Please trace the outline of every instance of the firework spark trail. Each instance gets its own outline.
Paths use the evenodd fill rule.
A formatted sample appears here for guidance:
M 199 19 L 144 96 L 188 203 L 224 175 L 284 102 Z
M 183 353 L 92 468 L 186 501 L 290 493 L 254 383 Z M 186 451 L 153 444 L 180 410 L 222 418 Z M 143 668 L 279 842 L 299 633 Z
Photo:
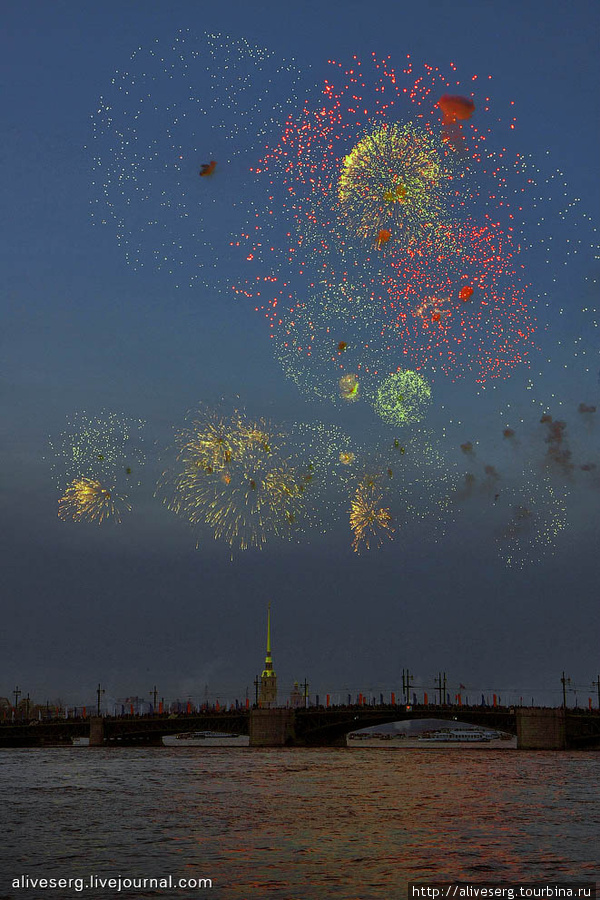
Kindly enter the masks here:
M 260 465 L 249 465 L 240 466 L 234 464 L 224 477 L 200 484 L 195 493 L 194 510 L 203 522 L 213 530 L 215 538 L 224 540 L 243 551 L 251 547 L 261 548 L 271 535 L 289 539 L 297 515 L 304 485 L 298 471 L 286 464 L 262 469 Z
M 241 39 L 218 34 L 195 35 L 188 29 L 178 31 L 172 40 L 157 39 L 151 46 L 136 48 L 126 68 L 116 72 L 94 112 L 91 147 L 93 155 L 95 197 L 92 216 L 95 223 L 112 229 L 129 265 L 136 270 L 148 269 L 166 274 L 179 287 L 206 284 L 219 290 L 223 267 L 228 270 L 230 245 L 252 211 L 250 166 L 254 147 L 263 145 L 284 119 L 300 78 L 299 68 L 268 50 Z M 201 165 L 211 159 L 217 163 L 209 178 L 199 178 Z
M 118 472 L 140 467 L 145 459 L 141 434 L 145 424 L 143 420 L 133 419 L 110 412 L 102 411 L 98 416 L 89 416 L 83 412 L 74 414 L 68 422 L 68 427 L 60 435 L 58 441 L 49 440 L 54 456 L 52 468 L 59 484 L 80 475 L 95 477 L 115 478 Z
M 499 556 L 507 567 L 523 568 L 540 563 L 544 557 L 554 555 L 558 537 L 567 525 L 566 500 L 570 491 L 558 488 L 547 474 L 540 474 L 529 467 L 524 471 L 522 483 L 503 490 L 502 499 L 510 504 L 505 525 L 496 532 L 496 545 Z
M 309 397 L 318 397 L 332 401 L 357 399 L 358 393 L 349 391 L 350 396 L 343 396 L 340 390 L 340 379 L 346 375 L 363 382 L 371 371 L 377 373 L 378 359 L 377 342 L 373 345 L 372 336 L 380 327 L 376 304 L 373 298 L 345 283 L 333 286 L 324 283 L 313 287 L 303 300 L 296 301 L 289 310 L 281 311 L 273 336 L 277 356 L 286 375 Z M 369 351 L 372 344 L 375 352 Z
M 589 448 L 579 445 L 577 458 L 564 443 L 565 422 L 555 423 L 547 413 L 540 422 L 546 429 L 521 428 L 518 432 L 508 426 L 498 430 L 496 448 L 478 446 L 476 452 L 471 441 L 460 444 L 460 450 L 469 460 L 469 470 L 453 493 L 453 502 L 466 508 L 480 517 L 476 529 L 492 528 L 499 558 L 509 567 L 520 568 L 537 565 L 556 552 L 559 536 L 569 523 L 568 499 L 579 487 L 589 491 L 598 487 L 594 480 L 594 467 L 578 461 L 588 458 Z M 501 454 L 502 463 L 482 462 L 491 453 Z M 557 444 L 557 454 L 549 453 L 548 436 Z

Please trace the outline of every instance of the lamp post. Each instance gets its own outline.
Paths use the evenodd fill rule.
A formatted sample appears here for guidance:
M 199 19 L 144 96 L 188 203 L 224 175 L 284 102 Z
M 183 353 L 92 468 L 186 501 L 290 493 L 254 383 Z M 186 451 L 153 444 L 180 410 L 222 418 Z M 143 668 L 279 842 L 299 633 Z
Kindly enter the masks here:
M 308 695 L 309 685 L 305 677 L 305 680 L 303 684 L 304 692 L 304 707 L 307 708 L 308 704 Z
M 255 690 L 255 706 L 258 707 L 259 703 L 259 692 L 260 680 L 258 674 L 255 678 L 254 682 Z
M 402 669 L 402 685 L 404 697 L 405 704 L 408 705 L 410 704 L 410 689 L 412 684 L 414 680 L 414 676 L 410 674 L 409 669 Z
M 442 673 L 438 673 L 438 678 L 433 680 L 436 684 L 439 691 L 440 697 L 440 706 L 446 705 L 446 672 Z
M 561 679 L 563 696 L 563 707 L 565 710 L 567 705 L 566 701 L 567 685 L 570 685 L 571 679 L 565 677 L 565 673 L 563 670 Z
M 105 690 L 101 688 L 101 684 L 98 682 L 98 687 L 96 691 L 97 695 L 97 716 L 100 717 L 101 713 L 101 698 L 105 691 Z

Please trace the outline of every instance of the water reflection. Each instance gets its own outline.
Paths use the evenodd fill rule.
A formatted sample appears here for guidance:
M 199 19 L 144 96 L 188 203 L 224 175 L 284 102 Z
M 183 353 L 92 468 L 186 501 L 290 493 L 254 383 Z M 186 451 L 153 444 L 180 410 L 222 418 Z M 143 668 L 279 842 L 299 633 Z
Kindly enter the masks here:
M 5 871 L 64 877 L 89 874 L 166 875 L 213 878 L 212 896 L 250 898 L 355 898 L 379 900 L 404 897 L 408 880 L 483 881 L 595 879 L 598 873 L 596 840 L 600 824 L 600 799 L 597 789 L 600 755 L 591 753 L 532 753 L 470 748 L 384 752 L 319 749 L 263 750 L 181 747 L 174 749 L 22 750 L 0 751 L 4 774 L 0 788 L 0 824 Z

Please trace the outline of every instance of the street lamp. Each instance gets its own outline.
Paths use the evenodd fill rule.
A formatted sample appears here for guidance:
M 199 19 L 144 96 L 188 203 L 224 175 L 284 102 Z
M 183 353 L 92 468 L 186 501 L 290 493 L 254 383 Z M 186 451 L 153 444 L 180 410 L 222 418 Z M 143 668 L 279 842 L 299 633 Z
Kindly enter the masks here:
M 305 680 L 303 684 L 304 692 L 304 707 L 307 708 L 308 704 L 308 695 L 309 685 L 305 677 Z
M 14 698 L 15 696 L 14 710 L 13 717 L 16 717 L 16 715 L 18 711 L 18 704 L 19 698 L 22 692 L 18 687 L 17 685 L 13 692 Z
M 408 668 L 402 670 L 402 685 L 405 703 L 407 706 L 410 702 L 410 689 L 412 685 L 414 680 L 414 676 L 410 674 Z
M 566 708 L 567 705 L 566 701 L 567 685 L 570 685 L 571 679 L 565 677 L 565 673 L 563 670 L 561 679 L 563 695 L 563 708 Z
M 97 716 L 100 717 L 101 713 L 101 698 L 105 691 L 105 690 L 101 688 L 101 684 L 98 682 L 98 687 L 96 691 L 97 695 Z

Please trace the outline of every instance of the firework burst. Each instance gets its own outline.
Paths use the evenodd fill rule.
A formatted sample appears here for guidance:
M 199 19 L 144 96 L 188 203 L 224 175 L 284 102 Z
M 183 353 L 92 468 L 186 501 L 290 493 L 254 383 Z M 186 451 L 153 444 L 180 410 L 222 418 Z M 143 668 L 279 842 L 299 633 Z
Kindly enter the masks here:
M 58 516 L 63 519 L 102 522 L 109 519 L 120 523 L 122 513 L 132 510 L 128 498 L 132 489 L 140 485 L 140 471 L 145 461 L 142 434 L 145 423 L 141 420 L 128 418 L 112 412 L 103 411 L 94 417 L 84 413 L 75 413 L 57 440 L 51 439 L 50 446 L 53 452 L 52 469 L 60 495 Z
M 439 251 L 455 246 L 448 210 L 453 193 L 452 180 L 454 155 L 448 153 L 433 133 L 422 130 L 409 123 L 405 125 L 385 122 L 370 128 L 342 161 L 337 188 L 339 213 L 351 234 L 357 236 L 370 247 L 375 246 L 379 232 L 389 232 L 390 237 L 385 244 L 387 250 L 396 252 L 399 247 L 407 247 L 418 242 L 437 247 Z
M 352 546 L 355 552 L 360 553 L 362 548 L 371 549 L 371 542 L 378 546 L 382 545 L 384 536 L 390 539 L 394 530 L 391 524 L 391 517 L 389 509 L 382 506 L 383 498 L 383 492 L 376 476 L 366 476 L 358 485 L 351 500 L 350 519 L 350 526 L 354 535 Z
M 58 508 L 58 516 L 64 521 L 70 519 L 76 522 L 88 521 L 100 524 L 106 520 L 111 520 L 116 523 L 120 524 L 122 512 L 131 512 L 131 506 L 127 498 L 116 493 L 114 489 L 107 487 L 97 480 L 86 477 L 80 477 L 74 479 L 68 486 L 63 496 L 59 499 Z
M 492 123 L 487 102 L 477 104 L 474 118 L 461 124 L 461 142 L 445 141 L 437 99 L 448 90 L 451 81 L 431 66 L 418 76 L 409 63 L 401 74 L 374 57 L 372 68 L 356 59 L 346 71 L 336 62 L 318 105 L 306 104 L 295 119 L 290 119 L 279 143 L 269 147 L 255 171 L 269 180 L 266 217 L 257 216 L 238 243 L 255 275 L 234 288 L 238 294 L 252 299 L 270 322 L 280 356 L 293 378 L 314 381 L 318 393 L 321 389 L 323 361 L 328 368 L 335 336 L 354 351 L 354 371 L 360 374 L 428 367 L 456 379 L 473 371 L 479 382 L 506 376 L 535 350 L 530 286 L 524 281 L 514 231 L 520 208 L 508 197 L 504 151 L 490 151 L 498 121 Z M 351 323 L 341 336 L 336 306 Z M 338 294 L 335 304 L 321 299 Z M 344 293 L 352 298 L 352 305 L 344 303 Z M 525 173 L 517 156 L 519 177 Z
M 286 435 L 263 419 L 252 420 L 236 410 L 230 417 L 208 409 L 201 409 L 192 419 L 190 425 L 176 434 L 177 460 L 174 470 L 163 474 L 158 490 L 164 497 L 166 505 L 198 528 L 209 527 L 215 539 L 226 541 L 236 549 L 261 548 L 271 536 L 290 538 L 295 530 L 298 516 L 303 506 L 303 496 L 308 484 L 305 473 L 286 453 Z
M 377 391 L 374 403 L 375 410 L 382 419 L 389 424 L 398 426 L 418 422 L 422 420 L 431 401 L 431 389 L 425 378 L 413 371 L 408 370 L 390 374 L 380 385 Z

